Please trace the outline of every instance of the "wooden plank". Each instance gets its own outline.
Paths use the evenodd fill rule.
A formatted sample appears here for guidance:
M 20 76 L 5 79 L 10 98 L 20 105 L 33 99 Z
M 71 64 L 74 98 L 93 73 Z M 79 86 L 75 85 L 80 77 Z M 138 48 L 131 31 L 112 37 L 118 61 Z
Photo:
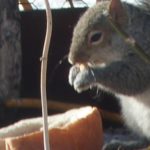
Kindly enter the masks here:
M 24 7 L 22 8 L 26 11 L 31 10 L 33 9 L 31 3 L 27 0 L 19 0 L 19 3 Z

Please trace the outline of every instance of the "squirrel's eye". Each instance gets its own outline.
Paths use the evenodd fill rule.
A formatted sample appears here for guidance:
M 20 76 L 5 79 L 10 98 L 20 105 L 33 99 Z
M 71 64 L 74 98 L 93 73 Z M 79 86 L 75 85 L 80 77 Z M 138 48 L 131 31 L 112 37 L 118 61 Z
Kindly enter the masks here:
M 91 32 L 89 36 L 89 44 L 95 45 L 99 43 L 100 41 L 101 43 L 102 37 L 102 32 L 98 31 L 93 31 L 95 32 Z

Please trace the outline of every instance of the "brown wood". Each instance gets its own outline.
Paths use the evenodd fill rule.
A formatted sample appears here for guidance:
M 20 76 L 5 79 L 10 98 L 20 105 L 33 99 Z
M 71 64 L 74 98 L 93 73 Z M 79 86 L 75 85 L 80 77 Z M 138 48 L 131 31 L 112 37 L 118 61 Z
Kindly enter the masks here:
M 40 99 L 30 98 L 24 98 L 20 99 L 13 99 L 9 100 L 4 103 L 6 108 L 22 108 L 41 109 L 41 103 Z M 64 112 L 70 109 L 82 107 L 86 106 L 88 104 L 84 104 L 80 105 L 82 104 L 70 103 L 63 102 L 52 100 L 48 100 L 48 109 L 51 110 L 59 112 Z M 97 106 L 98 109 L 101 114 L 102 118 L 105 120 L 110 121 L 114 123 L 117 123 L 122 124 L 123 122 L 123 121 L 120 115 L 117 113 L 104 110 Z
M 23 8 L 25 11 L 32 10 L 32 8 L 31 3 L 27 0 L 19 0 L 20 4 L 24 7 Z

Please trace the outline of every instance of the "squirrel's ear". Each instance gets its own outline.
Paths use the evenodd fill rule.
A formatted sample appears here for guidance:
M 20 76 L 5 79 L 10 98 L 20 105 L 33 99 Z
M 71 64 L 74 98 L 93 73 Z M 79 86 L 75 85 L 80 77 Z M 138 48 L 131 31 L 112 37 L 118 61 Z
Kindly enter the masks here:
M 111 0 L 111 2 L 109 8 L 109 13 L 113 20 L 114 21 L 120 25 L 122 25 L 126 24 L 128 20 L 127 19 L 127 15 L 124 9 L 120 0 Z

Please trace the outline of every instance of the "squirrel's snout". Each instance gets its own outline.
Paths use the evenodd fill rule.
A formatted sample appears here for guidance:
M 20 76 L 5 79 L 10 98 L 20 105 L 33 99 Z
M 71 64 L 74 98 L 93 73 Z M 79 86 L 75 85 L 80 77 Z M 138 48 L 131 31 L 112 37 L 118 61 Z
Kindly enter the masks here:
M 72 65 L 74 64 L 73 61 L 73 60 L 69 54 L 68 58 L 68 62 Z

